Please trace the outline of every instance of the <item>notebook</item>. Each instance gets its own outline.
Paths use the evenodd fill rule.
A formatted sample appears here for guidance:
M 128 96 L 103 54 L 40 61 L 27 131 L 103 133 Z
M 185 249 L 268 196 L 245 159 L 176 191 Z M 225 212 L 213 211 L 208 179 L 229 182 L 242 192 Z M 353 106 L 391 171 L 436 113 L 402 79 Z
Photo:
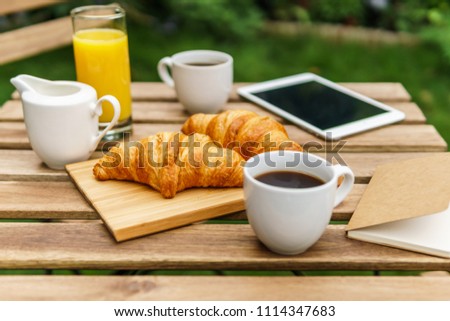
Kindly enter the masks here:
M 347 236 L 350 238 L 443 257 L 450 258 L 450 153 L 441 153 L 433 156 L 392 163 L 377 167 L 373 176 L 347 227 Z

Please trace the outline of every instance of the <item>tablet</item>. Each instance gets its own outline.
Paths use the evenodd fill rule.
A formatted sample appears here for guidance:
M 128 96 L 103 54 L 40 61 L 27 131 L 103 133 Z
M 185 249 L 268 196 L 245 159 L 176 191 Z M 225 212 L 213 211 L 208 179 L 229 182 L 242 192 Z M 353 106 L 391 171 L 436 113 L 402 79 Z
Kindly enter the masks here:
M 400 121 L 405 118 L 404 113 L 386 105 L 311 73 L 305 73 L 277 79 L 239 88 L 237 92 L 240 96 L 257 104 L 314 134 L 326 139 L 340 139 L 347 136 L 364 131 Z

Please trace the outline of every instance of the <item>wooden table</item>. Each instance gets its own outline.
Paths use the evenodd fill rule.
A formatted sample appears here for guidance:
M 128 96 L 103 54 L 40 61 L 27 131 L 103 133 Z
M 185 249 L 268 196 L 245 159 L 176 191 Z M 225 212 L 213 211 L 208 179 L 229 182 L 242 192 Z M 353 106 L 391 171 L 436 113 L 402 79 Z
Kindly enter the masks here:
M 223 300 L 450 300 L 450 278 L 425 276 L 378 276 L 370 271 L 368 276 L 323 276 L 302 276 L 301 271 L 316 270 L 378 271 L 383 270 L 450 270 L 450 260 L 347 239 L 344 232 L 346 222 L 351 216 L 377 164 L 447 152 L 447 145 L 432 125 L 427 124 L 424 116 L 402 85 L 397 83 L 346 83 L 345 86 L 395 107 L 407 113 L 404 122 L 348 138 L 339 155 L 356 173 L 356 185 L 348 198 L 334 210 L 333 220 L 345 223 L 330 225 L 319 242 L 304 254 L 295 256 L 280 256 L 270 252 L 259 243 L 246 221 L 245 213 L 236 213 L 205 224 L 196 224 L 118 244 L 113 239 L 94 211 L 83 198 L 64 171 L 54 171 L 45 167 L 30 148 L 17 94 L 0 109 L 0 219 L 0 269 L 43 269 L 49 271 L 48 275 L 0 275 L 0 300 L 91 300 Z M 178 131 L 187 116 L 172 90 L 160 83 L 133 83 L 133 98 L 134 138 L 140 138 L 163 130 Z M 331 157 L 340 147 L 335 143 L 325 142 L 288 123 L 286 127 L 292 138 L 322 156 Z M 78 270 L 82 269 L 117 270 L 116 275 L 101 276 L 71 275 L 54 275 L 61 269 Z M 201 270 L 210 275 L 143 275 L 142 270 Z M 258 276 L 230 275 L 229 270 L 289 271 L 290 276 L 269 275 L 260 272 Z M 252 104 L 240 101 L 234 91 L 226 109 L 250 109 L 267 114 Z M 244 224 L 231 224 L 231 220 L 239 220 Z M 12 222 L 4 219 L 23 220 Z

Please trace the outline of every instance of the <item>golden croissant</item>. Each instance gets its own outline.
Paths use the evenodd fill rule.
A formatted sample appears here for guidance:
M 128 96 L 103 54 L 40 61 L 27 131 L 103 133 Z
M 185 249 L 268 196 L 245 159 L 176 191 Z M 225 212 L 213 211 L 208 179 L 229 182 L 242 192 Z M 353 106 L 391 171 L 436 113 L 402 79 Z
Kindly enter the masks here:
M 255 155 L 263 152 L 283 149 L 290 150 L 302 151 L 302 147 L 294 141 L 290 140 L 283 125 L 268 116 L 260 116 L 253 112 L 245 110 L 230 110 L 217 114 L 194 114 L 185 122 L 182 128 L 182 132 L 186 134 L 201 133 L 210 136 L 212 140 L 222 145 L 222 147 L 234 149 L 246 160 Z
M 173 198 L 177 192 L 193 187 L 237 187 L 243 185 L 243 176 L 241 164 L 244 160 L 237 152 L 219 147 L 207 135 L 197 134 L 187 136 L 182 133 L 162 132 L 135 142 L 122 143 L 114 147 L 96 163 L 93 169 L 94 176 L 99 180 L 121 180 L 134 181 L 146 184 L 158 191 L 166 198 Z

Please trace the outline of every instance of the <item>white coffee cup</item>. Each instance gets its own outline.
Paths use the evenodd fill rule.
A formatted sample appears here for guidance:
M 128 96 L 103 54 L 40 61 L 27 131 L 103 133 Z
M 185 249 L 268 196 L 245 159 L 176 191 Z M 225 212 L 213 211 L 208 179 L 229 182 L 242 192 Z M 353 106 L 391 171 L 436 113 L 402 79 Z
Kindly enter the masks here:
M 244 192 L 247 215 L 250 223 L 259 240 L 271 250 L 279 254 L 292 255 L 304 252 L 319 239 L 325 230 L 330 220 L 333 208 L 339 204 L 348 195 L 354 183 L 354 174 L 348 167 L 339 165 L 331 165 L 326 160 L 311 154 L 293 151 L 274 151 L 257 155 L 248 160 L 244 167 Z M 289 188 L 270 185 L 255 179 L 260 175 L 275 171 L 282 171 L 299 172 L 321 179 L 325 184 L 308 188 Z M 345 178 L 338 188 L 338 179 L 341 175 Z
M 228 100 L 232 88 L 233 78 L 233 58 L 229 55 L 223 52 L 208 50 L 193 50 L 178 53 L 170 57 L 166 57 L 161 59 L 158 64 L 158 72 L 161 79 L 169 86 L 175 89 L 178 99 L 185 107 L 188 112 L 192 114 L 197 113 L 215 113 L 219 111 Z
M 37 154 L 51 169 L 64 169 L 65 164 L 87 160 L 95 149 L 102 138 L 117 122 L 120 115 L 120 104 L 115 97 L 108 95 L 104 96 L 97 100 L 97 94 L 94 88 L 84 83 L 72 81 L 51 81 L 27 75 L 20 75 L 10 80 L 20 92 L 24 114 L 24 119 L 28 135 L 32 148 Z M 98 119 L 102 112 L 102 101 L 110 102 L 114 109 L 114 116 L 112 120 L 104 130 L 100 133 Z

